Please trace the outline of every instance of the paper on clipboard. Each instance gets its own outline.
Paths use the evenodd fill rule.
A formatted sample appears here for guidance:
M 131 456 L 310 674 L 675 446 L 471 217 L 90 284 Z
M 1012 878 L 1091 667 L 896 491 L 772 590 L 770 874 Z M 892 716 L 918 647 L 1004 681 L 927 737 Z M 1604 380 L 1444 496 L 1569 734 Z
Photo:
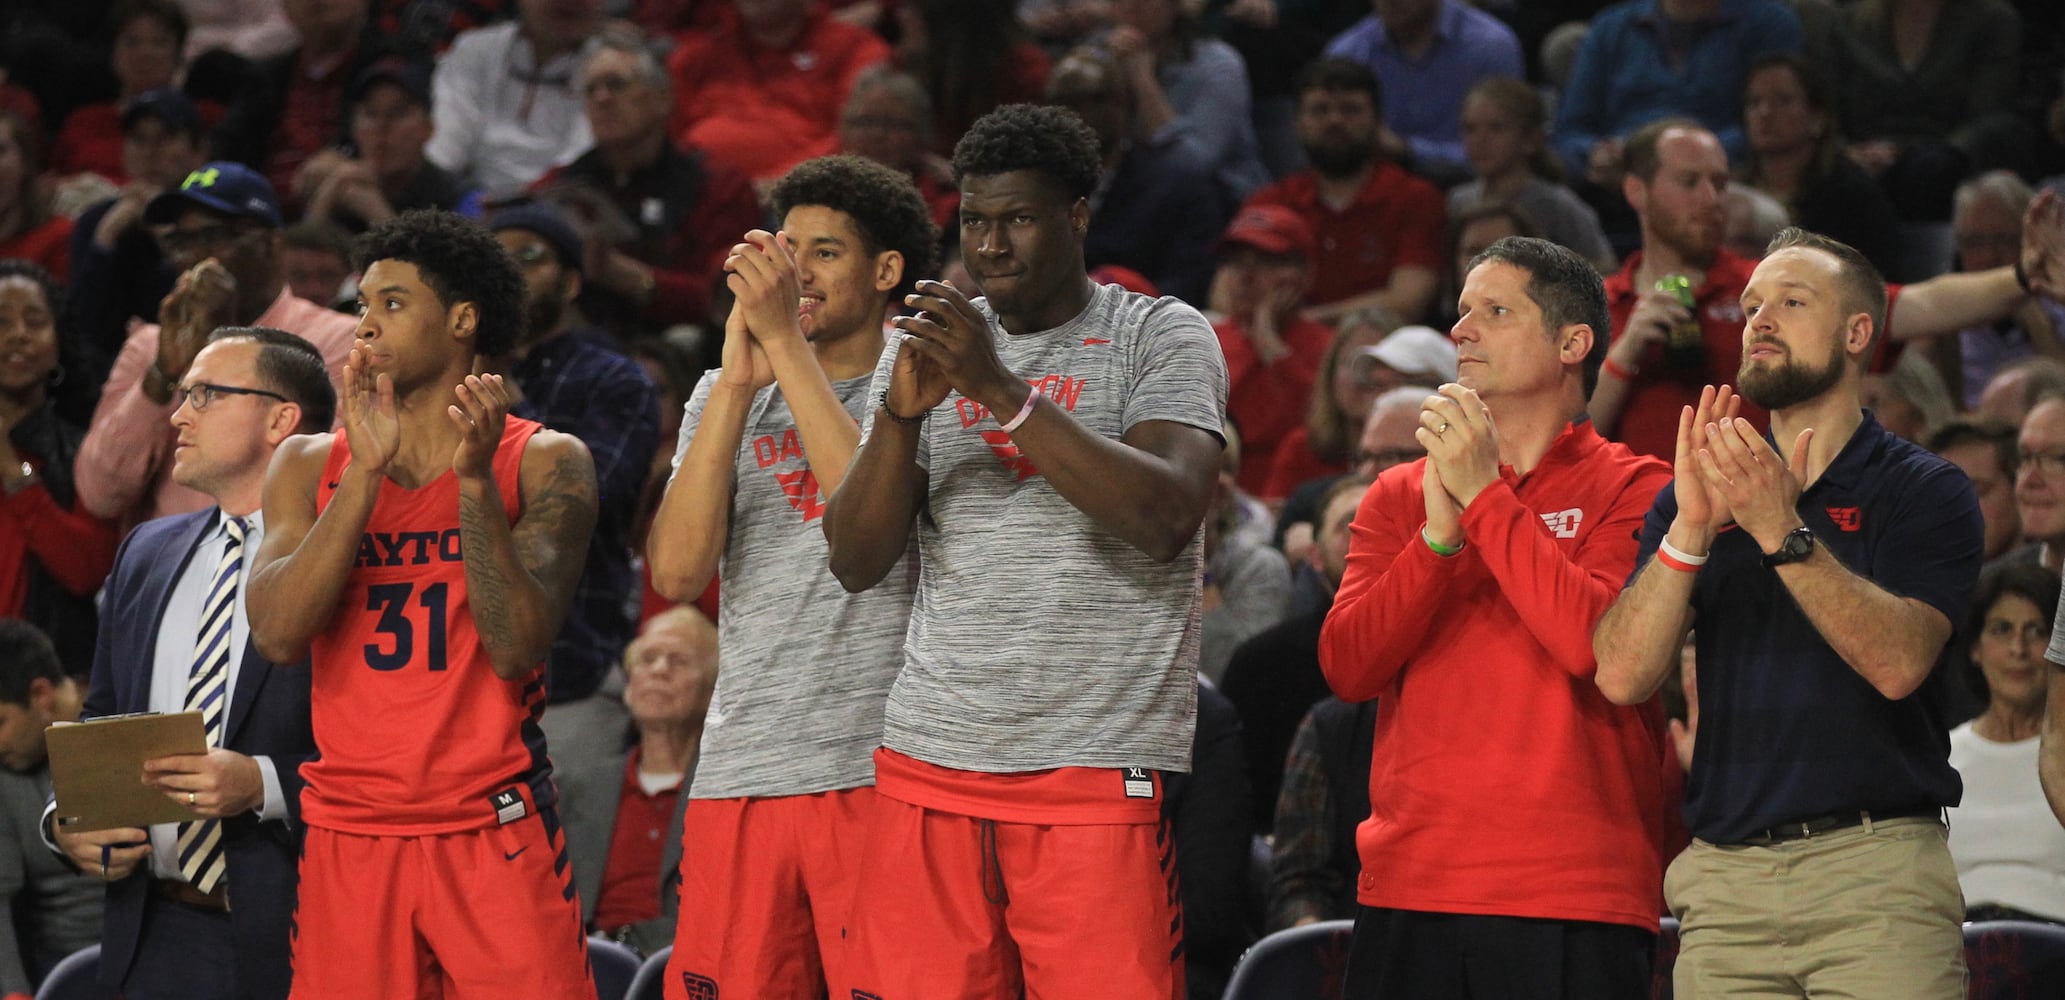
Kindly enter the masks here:
M 191 810 L 141 781 L 144 761 L 170 755 L 206 753 L 205 726 L 200 711 L 165 714 L 141 714 L 106 717 L 73 724 L 55 724 L 46 730 L 46 743 L 56 804 L 55 823 L 59 830 L 81 832 L 194 820 L 198 817 Z

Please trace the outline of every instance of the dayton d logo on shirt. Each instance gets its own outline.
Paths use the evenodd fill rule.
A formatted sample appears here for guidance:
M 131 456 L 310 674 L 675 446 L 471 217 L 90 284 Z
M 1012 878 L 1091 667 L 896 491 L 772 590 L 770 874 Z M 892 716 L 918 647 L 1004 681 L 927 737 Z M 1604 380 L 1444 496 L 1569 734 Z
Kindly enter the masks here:
M 1583 510 L 1576 508 L 1553 512 L 1546 512 L 1539 515 L 1545 525 L 1557 538 L 1566 539 L 1576 538 L 1583 516 Z
M 1013 473 L 1019 482 L 1040 474 L 1036 466 L 1025 456 L 1007 432 L 1000 428 L 979 432 L 981 437 L 1006 471 Z M 1058 374 L 1051 374 L 1028 383 L 1032 390 L 1071 412 L 1075 409 L 1087 380 Z M 992 416 L 988 408 L 963 396 L 954 403 L 962 428 L 967 429 Z
M 820 519 L 826 507 L 820 497 L 817 476 L 806 466 L 790 471 L 777 471 L 773 473 L 785 497 L 794 509 L 802 514 L 805 523 Z M 763 470 L 790 460 L 801 462 L 807 461 L 798 433 L 793 427 L 777 435 L 762 435 L 752 440 L 752 449 L 757 466 Z

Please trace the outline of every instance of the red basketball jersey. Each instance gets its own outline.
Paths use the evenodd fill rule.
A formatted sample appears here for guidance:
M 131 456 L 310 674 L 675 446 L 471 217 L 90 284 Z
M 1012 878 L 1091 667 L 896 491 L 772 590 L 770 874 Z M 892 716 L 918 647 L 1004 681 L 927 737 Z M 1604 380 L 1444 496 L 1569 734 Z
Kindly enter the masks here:
M 498 679 L 475 630 L 461 557 L 458 477 L 449 472 L 413 491 L 385 478 L 360 544 L 355 566 L 328 627 L 312 644 L 312 717 L 319 756 L 304 767 L 303 820 L 311 826 L 364 835 L 427 835 L 488 827 L 555 800 L 540 721 L 545 701 L 543 664 L 518 681 Z M 521 514 L 519 476 L 524 447 L 541 424 L 510 417 L 493 462 L 494 474 L 512 524 Z M 318 511 L 326 507 L 351 456 L 344 431 L 336 431 L 318 494 Z

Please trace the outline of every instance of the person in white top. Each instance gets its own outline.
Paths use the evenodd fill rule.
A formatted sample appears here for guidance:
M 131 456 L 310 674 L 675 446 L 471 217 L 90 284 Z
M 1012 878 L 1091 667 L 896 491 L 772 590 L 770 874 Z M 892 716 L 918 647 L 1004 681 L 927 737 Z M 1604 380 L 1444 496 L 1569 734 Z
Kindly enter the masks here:
M 1950 759 L 1965 783 L 1962 802 L 1949 811 L 1949 844 L 1967 907 L 1967 920 L 2030 919 L 2065 922 L 2065 829 L 2051 816 L 2038 786 L 2037 758 L 2050 672 L 2040 648 L 2051 636 L 2060 590 L 2060 578 L 2030 561 L 1991 566 L 1982 574 L 1971 607 L 1968 682 L 1985 695 L 1987 706 L 1982 714 L 1952 731 Z

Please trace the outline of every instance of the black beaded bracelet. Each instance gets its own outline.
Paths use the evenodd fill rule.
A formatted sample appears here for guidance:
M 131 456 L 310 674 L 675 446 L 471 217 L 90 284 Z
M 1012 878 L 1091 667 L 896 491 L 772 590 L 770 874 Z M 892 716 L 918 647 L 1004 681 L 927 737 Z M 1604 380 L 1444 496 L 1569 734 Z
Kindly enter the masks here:
M 888 404 L 888 393 L 886 389 L 878 396 L 878 409 L 893 422 L 907 426 L 922 424 L 931 411 L 927 410 L 915 416 L 905 417 L 895 412 Z

